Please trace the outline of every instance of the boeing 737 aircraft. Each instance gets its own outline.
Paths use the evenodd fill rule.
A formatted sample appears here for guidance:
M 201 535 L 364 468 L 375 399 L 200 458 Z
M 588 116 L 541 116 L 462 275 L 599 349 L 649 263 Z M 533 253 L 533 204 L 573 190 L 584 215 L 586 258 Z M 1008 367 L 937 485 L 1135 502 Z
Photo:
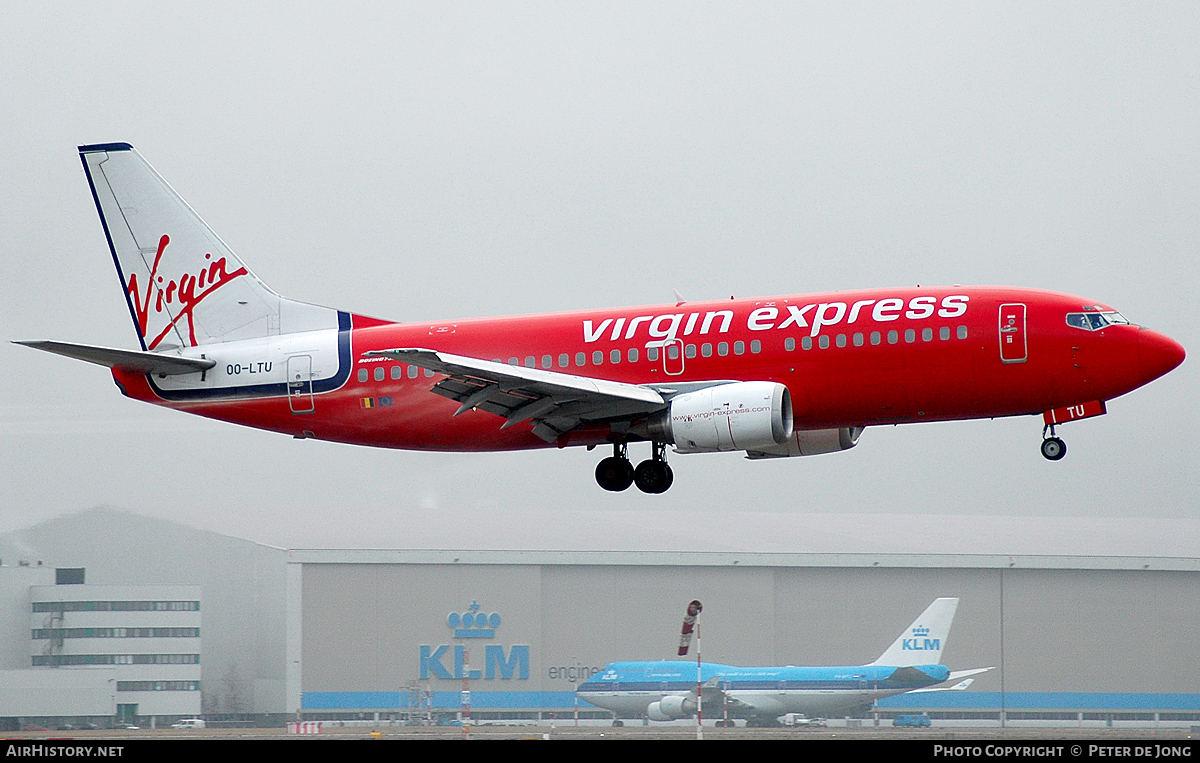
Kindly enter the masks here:
M 1056 425 L 1105 413 L 1106 402 L 1156 379 L 1184 361 L 1184 348 L 1164 335 L 1133 325 L 1115 309 L 1091 299 L 1018 288 L 898 288 L 498 318 L 397 323 L 289 300 L 268 289 L 128 143 L 81 146 L 79 151 L 141 347 L 138 351 L 47 341 L 20 342 L 28 346 L 110 367 L 117 386 L 127 397 L 216 419 L 305 438 L 393 448 L 453 451 L 491 451 L 574 446 L 612 446 L 612 455 L 599 463 L 595 478 L 604 489 L 664 493 L 674 480 L 665 453 L 743 452 L 751 459 L 812 455 L 850 449 L 867 426 L 1038 414 L 1044 416 L 1042 454 L 1055 461 L 1066 453 Z M 628 458 L 628 445 L 649 442 L 652 456 L 634 468 Z
M 878 699 L 911 691 L 964 690 L 972 681 L 967 678 L 992 668 L 951 671 L 940 662 L 958 603 L 958 598 L 938 598 L 912 623 L 878 659 L 868 665 L 836 667 L 737 667 L 703 662 L 701 668 L 703 716 L 720 717 L 727 711 L 728 717 L 747 718 L 753 722 L 772 719 L 789 712 L 823 717 L 870 708 Z M 580 685 L 576 694 L 594 705 L 613 711 L 617 718 L 642 718 L 663 722 L 696 716 L 697 708 L 697 663 L 672 659 L 668 661 L 612 663 Z M 959 682 L 946 688 L 928 688 L 947 681 Z

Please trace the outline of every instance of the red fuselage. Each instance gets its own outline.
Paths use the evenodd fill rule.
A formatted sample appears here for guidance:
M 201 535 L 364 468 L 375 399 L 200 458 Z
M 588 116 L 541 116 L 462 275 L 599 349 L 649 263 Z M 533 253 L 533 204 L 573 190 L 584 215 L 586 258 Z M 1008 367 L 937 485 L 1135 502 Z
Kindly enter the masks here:
M 128 396 L 209 417 L 282 433 L 370 446 L 447 451 L 488 451 L 605 443 L 621 439 L 607 423 L 574 428 L 553 444 L 533 435 L 527 423 L 500 429 L 504 419 L 479 409 L 454 417 L 459 404 L 429 391 L 441 377 L 386 357 L 368 357 L 365 352 L 414 347 L 636 385 L 715 380 L 782 382 L 791 394 L 797 431 L 1033 414 L 1122 395 L 1168 372 L 1184 359 L 1184 349 L 1170 338 L 1132 324 L 1087 328 L 1067 323 L 1069 314 L 1113 312 L 1112 308 L 1073 296 L 1027 289 L 976 287 L 873 290 L 541 315 L 400 324 L 352 316 L 349 332 L 350 372 L 338 388 L 314 394 L 312 410 L 296 413 L 286 394 L 168 401 L 146 376 L 116 367 L 113 375 Z M 221 363 L 221 344 L 207 345 L 207 356 Z

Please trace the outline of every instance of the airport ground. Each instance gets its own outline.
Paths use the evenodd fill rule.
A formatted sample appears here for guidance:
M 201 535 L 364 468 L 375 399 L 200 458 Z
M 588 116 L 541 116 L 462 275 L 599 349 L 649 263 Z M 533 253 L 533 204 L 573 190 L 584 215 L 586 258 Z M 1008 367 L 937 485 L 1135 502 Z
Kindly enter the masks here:
M 304 735 L 289 734 L 285 728 L 86 730 L 66 732 L 5 732 L 5 740 L 73 740 L 81 742 L 156 740 L 370 740 L 461 740 L 466 736 L 473 740 L 695 740 L 695 726 L 666 725 L 617 727 L 589 725 L 574 726 L 564 725 L 483 725 L 470 727 L 465 736 L 462 726 L 397 726 L 323 727 L 320 734 Z M 936 727 L 920 729 L 897 728 L 889 726 L 855 728 L 719 728 L 706 726 L 702 732 L 705 740 L 895 740 L 922 740 L 934 743 L 971 744 L 992 741 L 1008 742 L 1020 740 L 1059 741 L 1069 744 L 1093 741 L 1114 743 L 1124 741 L 1145 743 L 1186 742 L 1200 748 L 1200 727 L 1117 728 L 1061 727 Z

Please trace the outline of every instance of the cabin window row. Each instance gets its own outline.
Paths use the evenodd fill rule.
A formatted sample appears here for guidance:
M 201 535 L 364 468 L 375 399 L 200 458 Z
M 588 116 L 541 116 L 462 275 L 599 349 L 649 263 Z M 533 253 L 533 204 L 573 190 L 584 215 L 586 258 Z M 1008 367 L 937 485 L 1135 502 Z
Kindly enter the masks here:
M 574 353 L 574 367 L 597 366 L 606 364 L 637 363 L 642 355 L 639 348 L 633 347 L 623 352 L 619 349 L 599 350 Z M 731 352 L 736 356 L 745 355 L 748 343 L 739 340 L 732 343 L 726 342 L 683 345 L 683 355 L 689 359 L 699 356 L 706 358 L 713 357 L 714 351 L 718 357 L 727 357 Z M 560 369 L 571 368 L 572 356 L 562 352 L 556 358 L 548 353 L 541 356 L 509 357 L 507 365 L 550 370 L 556 366 Z M 833 344 L 842 349 L 850 343 L 860 348 L 869 340 L 866 334 L 858 332 L 849 337 L 844 334 L 818 336 L 815 345 L 821 349 L 827 349 Z M 403 365 L 391 365 L 390 371 L 380 364 L 373 369 L 374 381 L 384 381 L 388 375 L 393 380 L 400 380 L 405 374 Z M 668 360 L 678 360 L 680 352 L 680 344 L 671 344 L 665 348 Z M 646 360 L 657 363 L 660 355 L 659 347 L 645 348 Z M 882 345 L 885 336 L 877 330 L 869 333 L 870 345 Z M 886 335 L 887 344 L 898 344 L 901 340 L 899 330 L 889 330 Z M 926 327 L 921 330 L 920 339 L 924 342 L 934 341 L 934 328 Z M 903 336 L 905 343 L 915 343 L 918 339 L 916 329 L 906 329 Z M 951 339 L 951 327 L 943 326 L 938 329 L 938 339 L 946 341 Z M 759 354 L 762 350 L 761 340 L 754 339 L 748 345 L 750 354 Z M 367 368 L 359 368 L 357 381 L 366 383 L 372 374 Z M 409 379 L 416 379 L 421 373 L 417 366 L 408 365 L 406 374 Z M 805 335 L 800 342 L 801 349 L 808 350 L 814 346 L 813 338 Z M 797 348 L 795 337 L 787 337 L 784 342 L 785 351 L 793 351 Z M 956 330 L 957 339 L 968 338 L 968 328 L 961 324 Z M 434 377 L 434 371 L 423 369 L 424 377 Z M 504 362 L 499 358 L 492 358 L 493 362 Z
M 830 335 L 822 335 L 817 338 L 816 346 L 821 349 L 828 349 L 832 344 L 839 348 L 845 348 L 849 342 L 856 347 L 864 346 L 868 336 L 860 331 L 849 337 L 845 334 L 838 334 L 831 339 Z M 869 343 L 874 346 L 881 345 L 884 340 L 884 334 L 878 330 L 869 333 Z M 934 342 L 934 328 L 926 327 L 920 332 L 920 340 L 924 342 Z M 887 344 L 899 344 L 901 337 L 899 330 L 891 330 L 886 333 Z M 943 326 L 938 329 L 937 336 L 938 340 L 947 341 L 951 339 L 951 327 Z M 903 335 L 904 343 L 916 343 L 918 335 L 915 329 L 906 329 Z M 954 333 L 958 339 L 967 339 L 969 334 L 966 325 L 959 325 Z M 800 345 L 803 350 L 809 350 L 814 347 L 813 337 L 806 336 L 801 339 Z M 794 351 L 796 347 L 796 340 L 789 336 L 785 341 L 785 350 Z
M 410 365 L 406 367 L 402 365 L 393 365 L 386 369 L 382 364 L 374 367 L 373 375 L 375 381 L 384 381 L 388 375 L 393 380 L 401 380 L 405 374 L 405 368 L 407 368 L 407 378 L 416 379 L 423 370 L 425 377 L 434 377 L 434 372 L 430 369 L 420 369 L 416 366 Z M 358 382 L 367 382 L 371 375 L 371 371 L 366 368 L 359 368 L 357 374 Z
M 575 367 L 595 366 L 610 364 L 619 364 L 623 362 L 636 363 L 641 359 L 641 350 L 635 347 L 626 350 L 614 349 L 608 351 L 576 352 L 573 359 Z M 711 342 L 698 345 L 692 344 L 684 345 L 682 351 L 686 358 L 695 358 L 698 354 L 706 358 L 713 356 L 714 346 Z M 507 364 L 515 366 L 523 365 L 528 368 L 539 368 L 539 359 L 535 356 L 525 356 L 523 361 L 517 357 L 508 357 Z M 567 353 L 557 355 L 557 367 L 561 369 L 571 368 L 572 356 Z M 676 360 L 680 357 L 680 344 L 672 344 L 665 347 L 667 359 Z M 657 362 L 660 357 L 660 347 L 645 348 L 645 359 L 650 362 Z M 540 357 L 540 368 L 549 370 L 555 367 L 555 357 L 547 354 Z M 737 341 L 732 344 L 733 355 L 744 355 L 747 350 L 747 342 Z M 730 354 L 731 343 L 721 342 L 716 345 L 717 354 L 723 357 Z M 763 349 L 760 340 L 754 340 L 749 343 L 749 351 L 753 354 L 759 354 Z M 502 362 L 499 358 L 493 362 Z

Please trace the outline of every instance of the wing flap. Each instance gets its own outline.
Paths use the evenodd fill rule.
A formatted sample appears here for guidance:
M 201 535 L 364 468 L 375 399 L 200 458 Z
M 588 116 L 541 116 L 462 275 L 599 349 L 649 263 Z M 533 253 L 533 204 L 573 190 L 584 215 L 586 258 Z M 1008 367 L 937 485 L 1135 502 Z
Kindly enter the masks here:
M 667 407 L 663 394 L 647 387 L 483 360 L 420 348 L 398 348 L 365 352 L 365 356 L 386 357 L 438 373 L 446 377 L 433 385 L 431 391 L 461 404 L 455 415 L 478 409 L 506 419 L 501 428 L 529 421 L 533 423 L 533 433 L 549 443 L 584 422 L 625 419 L 649 415 Z

